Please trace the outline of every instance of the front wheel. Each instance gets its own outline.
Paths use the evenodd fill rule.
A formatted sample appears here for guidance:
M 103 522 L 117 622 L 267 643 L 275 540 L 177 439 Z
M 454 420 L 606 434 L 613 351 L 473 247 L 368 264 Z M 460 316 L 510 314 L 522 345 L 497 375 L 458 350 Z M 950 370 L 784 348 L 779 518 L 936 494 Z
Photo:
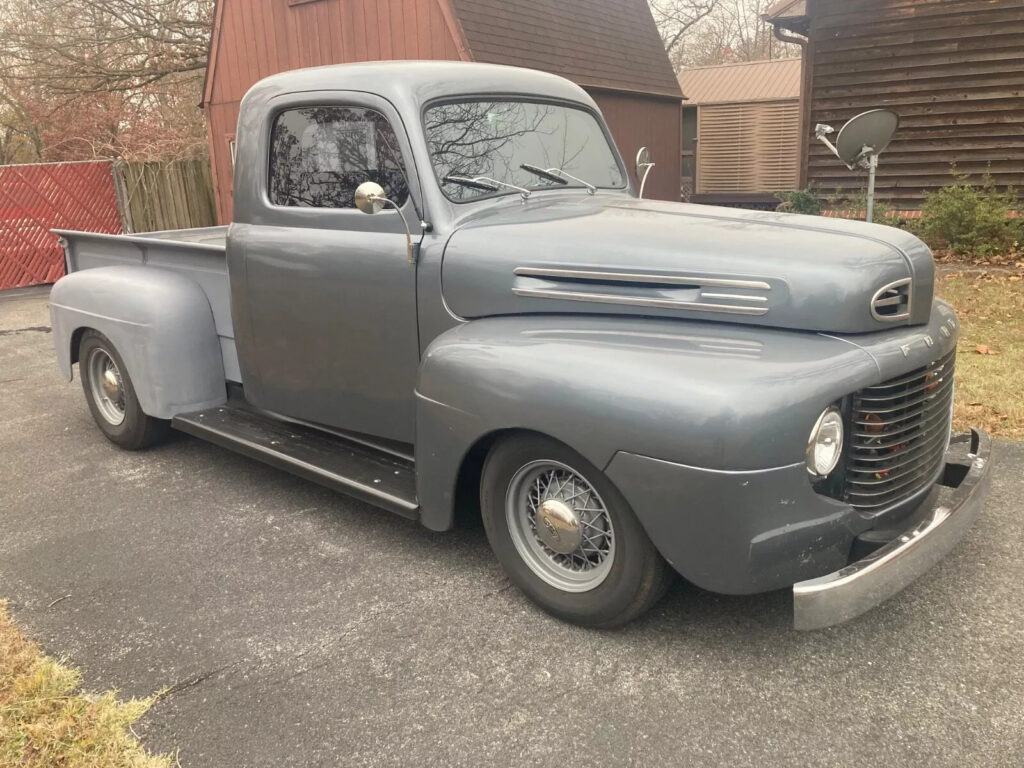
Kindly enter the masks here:
M 150 417 L 143 412 L 125 364 L 113 344 L 102 334 L 94 330 L 88 330 L 83 333 L 79 347 L 80 376 L 88 405 L 98 427 L 110 441 L 128 450 L 137 450 L 151 446 L 165 438 L 169 432 L 168 422 Z
M 606 628 L 625 624 L 647 610 L 662 597 L 671 580 L 671 570 L 660 556 L 621 494 L 596 467 L 567 447 L 542 435 L 509 435 L 494 446 L 485 462 L 481 486 L 481 506 L 484 525 L 490 544 L 509 578 L 535 603 L 557 617 L 581 625 Z

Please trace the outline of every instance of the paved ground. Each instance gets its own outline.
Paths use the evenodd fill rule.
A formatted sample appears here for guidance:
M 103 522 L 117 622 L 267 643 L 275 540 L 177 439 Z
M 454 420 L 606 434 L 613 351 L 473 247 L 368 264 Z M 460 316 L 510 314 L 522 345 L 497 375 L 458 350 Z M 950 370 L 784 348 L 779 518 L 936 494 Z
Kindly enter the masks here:
M 62 384 L 55 369 L 44 294 L 28 292 L 0 298 L 0 594 L 10 598 L 15 618 L 52 654 L 65 655 L 84 669 L 88 686 L 142 696 L 169 685 L 177 690 L 155 707 L 140 733 L 151 750 L 179 749 L 183 767 L 452 765 L 835 766 L 845 765 L 1014 766 L 1024 765 L 1024 628 L 1022 624 L 1024 444 L 999 443 L 991 502 L 982 520 L 951 558 L 888 605 L 848 625 L 811 635 L 790 631 L 787 594 L 725 599 L 679 584 L 651 615 L 620 632 L 602 633 L 568 627 L 535 610 L 501 577 L 478 525 L 442 536 L 184 436 L 155 451 L 134 455 L 114 449 L 94 428 L 77 384 Z

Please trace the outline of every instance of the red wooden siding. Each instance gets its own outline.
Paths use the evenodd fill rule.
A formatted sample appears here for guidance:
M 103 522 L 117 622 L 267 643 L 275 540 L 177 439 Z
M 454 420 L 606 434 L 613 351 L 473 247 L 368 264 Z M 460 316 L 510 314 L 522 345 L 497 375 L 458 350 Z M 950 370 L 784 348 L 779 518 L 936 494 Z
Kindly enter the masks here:
M 241 98 L 252 85 L 266 76 L 293 69 L 332 64 L 391 59 L 423 59 L 456 60 L 468 58 L 455 21 L 438 0 L 318 0 L 291 6 L 284 0 L 218 0 L 216 29 L 205 101 L 219 220 L 223 223 L 231 221 L 232 169 L 229 142 L 235 133 Z
M 219 221 L 230 222 L 233 172 L 229 144 L 235 133 L 240 100 L 251 85 L 266 76 L 303 67 L 376 60 L 473 60 L 497 63 L 528 63 L 504 60 L 500 50 L 485 47 L 471 51 L 456 10 L 487 5 L 481 0 L 452 4 L 452 0 L 313 0 L 293 5 L 284 0 L 218 0 L 205 99 Z M 634 90 L 645 86 L 637 72 L 651 72 L 647 89 L 657 93 L 651 97 L 605 85 L 610 79 L 608 72 L 583 72 L 587 65 L 579 56 L 533 62 L 534 66 L 571 77 L 591 91 L 608 120 L 617 144 L 631 167 L 638 147 L 648 145 L 658 164 L 647 187 L 651 197 L 679 200 L 681 127 L 678 88 L 651 19 L 637 16 L 648 11 L 642 0 L 629 0 L 630 9 L 619 8 L 617 0 L 601 0 L 605 13 L 629 14 L 638 18 L 614 27 L 589 20 L 590 37 L 600 34 L 635 53 L 641 63 L 626 68 Z M 566 0 L 516 0 L 508 9 L 520 23 L 516 30 L 494 18 L 490 23 L 504 35 L 536 36 L 538 12 L 564 14 Z M 478 36 L 487 16 L 477 12 L 472 22 Z M 592 8 L 587 0 L 571 0 L 582 9 Z M 573 29 L 564 29 L 562 37 L 573 37 Z M 588 38 L 588 50 L 601 45 Z
M 0 289 L 55 282 L 64 272 L 63 252 L 56 236 L 49 230 L 57 228 L 106 233 L 120 233 L 122 229 L 110 161 L 96 162 L 0 166 Z

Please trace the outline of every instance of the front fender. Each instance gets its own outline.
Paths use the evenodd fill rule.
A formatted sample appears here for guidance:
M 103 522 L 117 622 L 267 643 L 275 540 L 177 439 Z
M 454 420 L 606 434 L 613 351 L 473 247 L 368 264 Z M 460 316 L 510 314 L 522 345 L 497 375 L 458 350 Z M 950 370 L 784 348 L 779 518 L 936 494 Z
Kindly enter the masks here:
M 200 286 L 185 276 L 167 270 L 138 266 L 114 266 L 87 270 L 66 276 L 55 284 L 50 295 L 50 311 L 58 364 L 65 379 L 72 380 L 72 364 L 77 361 L 76 341 L 81 330 L 94 329 L 106 336 L 114 345 L 123 359 L 144 413 L 157 418 L 168 419 L 176 414 L 222 404 L 226 398 L 224 367 L 212 310 Z
M 541 432 L 569 445 L 596 466 L 606 468 L 618 451 L 691 466 L 732 471 L 762 470 L 803 461 L 807 437 L 822 408 L 878 377 L 878 367 L 865 351 L 845 341 L 812 333 L 658 319 L 547 315 L 488 318 L 466 323 L 439 336 L 424 354 L 417 389 L 417 441 L 418 491 L 426 526 L 440 530 L 450 526 L 456 480 L 463 458 L 477 441 L 496 430 L 523 429 Z

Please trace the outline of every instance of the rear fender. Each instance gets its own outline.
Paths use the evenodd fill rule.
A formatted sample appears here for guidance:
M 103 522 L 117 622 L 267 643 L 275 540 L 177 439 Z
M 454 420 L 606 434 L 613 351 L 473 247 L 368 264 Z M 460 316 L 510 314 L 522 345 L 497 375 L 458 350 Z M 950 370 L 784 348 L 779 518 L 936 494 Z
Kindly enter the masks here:
M 143 411 L 154 418 L 168 419 L 176 414 L 223 404 L 227 398 L 223 361 L 211 307 L 200 286 L 185 276 L 167 270 L 137 266 L 114 266 L 87 270 L 66 276 L 56 283 L 49 296 L 53 335 L 59 368 L 66 381 L 73 379 L 72 367 L 78 356 L 77 342 L 85 329 L 93 329 L 108 337 L 124 360 Z

